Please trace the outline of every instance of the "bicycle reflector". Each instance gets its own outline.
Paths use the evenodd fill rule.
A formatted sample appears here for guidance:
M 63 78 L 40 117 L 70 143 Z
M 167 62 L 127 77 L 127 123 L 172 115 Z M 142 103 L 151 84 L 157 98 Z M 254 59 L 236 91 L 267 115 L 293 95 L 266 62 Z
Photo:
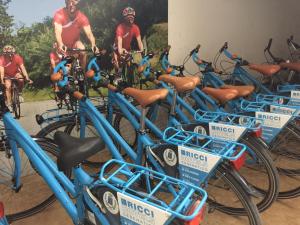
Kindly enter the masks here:
M 253 137 L 259 138 L 262 137 L 262 127 L 259 128 L 255 130 L 251 133 Z
M 4 217 L 4 206 L 2 202 L 0 202 L 0 219 Z
M 231 162 L 233 166 L 237 171 L 241 169 L 245 163 L 247 154 L 245 151 L 240 157 L 233 161 L 231 161 Z
M 206 205 L 204 205 L 199 212 L 192 220 L 188 221 L 185 222 L 184 225 L 199 225 L 203 220 L 206 209 Z M 197 207 L 201 202 L 200 200 L 197 200 L 195 203 L 190 209 L 188 213 L 188 215 L 191 215 Z

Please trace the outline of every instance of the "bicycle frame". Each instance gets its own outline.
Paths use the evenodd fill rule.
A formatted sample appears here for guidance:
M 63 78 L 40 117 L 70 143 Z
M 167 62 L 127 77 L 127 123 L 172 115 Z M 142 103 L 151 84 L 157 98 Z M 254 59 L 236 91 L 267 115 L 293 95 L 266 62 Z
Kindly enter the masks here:
M 235 113 L 244 114 L 245 112 L 250 113 L 254 113 L 257 118 L 268 118 L 268 123 L 273 123 L 270 118 L 280 117 L 280 120 L 285 121 L 284 125 L 263 126 L 263 137 L 266 142 L 271 145 L 272 142 L 286 125 L 298 117 L 299 111 L 299 107 L 294 105 L 299 103 L 296 97 L 290 98 L 281 96 L 267 95 L 257 95 L 255 100 L 259 102 L 251 102 L 244 100 L 237 100 L 229 102 L 229 106 L 231 110 Z M 206 111 L 215 111 L 221 113 L 225 112 L 223 108 L 219 108 L 210 97 L 204 94 L 199 88 L 195 88 L 195 89 L 190 95 L 194 100 L 199 108 Z M 205 74 L 204 79 L 206 75 L 210 78 L 210 82 L 213 86 L 218 87 L 222 86 L 224 82 L 214 75 L 214 73 L 208 69 Z M 196 111 L 178 96 L 176 101 L 177 101 L 179 106 L 184 108 L 190 115 L 194 116 Z M 164 54 L 162 58 L 162 65 L 164 69 L 168 68 L 171 65 L 168 61 L 168 55 Z M 186 117 L 180 110 L 177 106 L 176 108 L 176 112 L 179 117 L 182 121 L 187 122 Z M 199 61 L 196 49 L 191 52 L 194 61 L 200 67 L 197 62 Z M 212 110 L 205 106 L 205 102 L 208 102 L 213 108 Z M 224 53 L 229 54 L 225 48 Z M 172 90 L 169 90 L 169 94 L 172 94 Z M 291 92 L 297 96 L 298 93 Z M 169 87 L 166 85 L 162 85 L 166 88 Z M 269 130 L 272 130 L 272 134 L 270 134 Z M 232 58 L 234 56 L 227 56 Z M 287 103 L 294 103 L 292 105 Z M 283 106 L 282 103 L 286 103 Z M 275 115 L 277 114 L 283 114 L 281 115 Z M 175 75 L 177 73 L 172 73 Z M 242 59 L 236 58 L 240 60 Z
M 287 83 L 278 85 L 277 88 L 277 93 L 275 93 L 270 90 L 266 87 L 242 67 L 242 58 L 233 56 L 228 50 L 226 47 L 223 51 L 224 55 L 228 58 L 234 61 L 235 63 L 234 69 L 231 75 L 233 83 L 237 80 L 238 80 L 245 84 L 249 84 L 259 88 L 260 91 L 262 91 L 262 94 L 273 95 L 285 93 L 289 93 L 293 90 L 298 90 L 300 89 L 300 85 L 294 84 L 289 84 Z
M 18 190 L 21 186 L 21 164 L 18 146 L 22 148 L 33 165 L 34 167 L 44 179 L 47 184 L 70 216 L 74 224 L 80 224 L 84 219 L 84 208 L 85 210 L 84 201 L 88 206 L 95 214 L 97 218 L 105 224 L 109 224 L 104 216 L 91 200 L 85 188 L 89 188 L 95 185 L 93 178 L 88 175 L 81 167 L 73 168 L 74 177 L 74 183 L 66 177 L 66 175 L 58 170 L 57 166 L 19 124 L 14 120 L 9 112 L 6 112 L 3 116 L 3 121 L 5 125 L 5 130 L 8 137 L 15 163 L 15 171 L 14 178 L 15 182 L 12 189 Z M 76 198 L 76 206 L 67 193 L 68 191 L 72 196 Z
M 144 112 L 141 113 L 138 109 L 129 102 L 126 99 L 123 95 L 117 92 L 109 91 L 109 101 L 111 101 L 110 108 L 108 112 L 112 113 L 112 104 L 116 104 L 119 108 L 119 109 L 127 119 L 138 132 L 137 147 L 137 155 L 138 155 L 136 163 L 141 163 L 142 157 L 141 159 L 142 153 L 144 148 L 148 149 L 151 154 L 151 149 L 157 146 L 147 134 L 145 130 L 141 129 L 140 123 L 138 122 L 137 118 L 143 118 L 145 122 L 146 127 L 150 129 L 159 139 L 162 139 L 168 143 L 174 144 L 175 145 L 179 145 L 174 140 L 166 139 L 165 136 L 165 131 L 163 132 L 152 123 L 149 119 L 145 118 Z M 206 183 L 210 177 L 214 175 L 214 170 L 225 158 L 222 156 L 217 156 L 219 157 L 214 166 L 210 168 L 209 172 L 202 177 L 201 183 L 194 183 L 196 186 L 202 183 Z M 222 140 L 202 135 L 204 137 L 216 142 L 220 141 L 224 144 L 226 143 L 233 146 L 240 146 L 243 150 L 238 154 L 236 159 L 232 160 L 234 161 L 238 158 L 240 158 L 243 152 L 246 151 L 246 146 L 239 144 L 235 142 L 229 142 Z M 199 143 L 198 147 L 192 146 L 196 149 L 193 149 L 199 152 L 199 154 L 203 153 L 204 154 L 208 154 L 201 150 L 201 146 Z M 149 158 L 151 163 L 153 163 L 151 159 L 153 155 L 147 154 Z M 174 117 L 173 120 L 174 123 L 178 124 L 178 120 L 177 122 Z M 185 179 L 183 175 L 181 179 Z M 201 136 L 201 134 L 197 134 L 197 135 Z M 183 149 L 185 145 L 183 145 L 182 147 Z M 181 147 L 181 145 L 177 146 Z M 186 180 L 190 182 L 190 180 Z
M 87 208 L 92 211 L 101 224 L 106 225 L 111 224 L 96 205 L 92 197 L 90 196 L 89 189 L 97 187 L 109 187 L 111 190 L 116 191 L 120 200 L 119 207 L 127 208 L 131 206 L 124 206 L 124 201 L 132 201 L 147 208 L 146 214 L 151 212 L 152 219 L 166 225 L 171 223 L 175 217 L 185 220 L 191 220 L 200 213 L 202 214 L 201 210 L 207 198 L 206 192 L 202 189 L 143 167 L 123 162 L 125 161 L 110 160 L 101 169 L 99 178 L 97 181 L 84 171 L 80 166 L 73 168 L 74 179 L 73 183 L 63 173 L 58 170 L 56 165 L 39 146 L 21 127 L 11 116 L 7 111 L 3 116 L 6 131 L 12 151 L 12 155 L 15 159 L 16 171 L 15 176 L 16 182 L 15 189 L 21 186 L 20 174 L 20 159 L 17 144 L 22 147 L 34 167 L 44 179 L 47 184 L 53 192 L 72 219 L 74 224 L 83 225 L 85 218 L 85 211 Z M 149 181 L 147 187 L 148 193 L 146 198 L 138 197 L 140 193 L 131 188 L 140 178 L 142 174 L 158 179 L 159 183 L 155 188 L 151 189 Z M 160 200 L 161 207 L 157 202 L 153 201 L 152 197 L 159 189 L 161 185 L 166 185 L 172 194 L 173 200 L 169 205 Z M 192 204 L 191 200 L 193 195 L 197 193 L 201 200 L 193 212 L 187 215 L 182 213 L 187 211 L 187 206 Z M 118 169 L 109 175 L 104 171 L 115 163 L 119 165 Z M 127 177 L 127 182 L 117 177 L 118 173 Z M 76 199 L 75 205 L 67 193 L 68 191 L 72 197 Z M 130 219 L 123 218 L 121 213 L 121 221 L 130 221 Z M 174 188 L 173 185 L 180 188 L 177 192 Z M 163 211 L 164 219 L 159 219 Z M 0 223 L 5 222 L 5 216 L 4 219 L 0 219 Z M 129 167 L 131 167 L 135 173 L 132 173 Z M 136 212 L 142 216 L 140 211 Z

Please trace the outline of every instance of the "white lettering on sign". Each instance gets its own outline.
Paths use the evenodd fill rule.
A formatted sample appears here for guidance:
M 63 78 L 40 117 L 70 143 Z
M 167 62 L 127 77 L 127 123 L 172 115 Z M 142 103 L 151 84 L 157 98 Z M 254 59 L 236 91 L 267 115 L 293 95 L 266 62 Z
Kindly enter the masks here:
M 274 113 L 266 112 L 256 112 L 256 118 L 257 118 L 263 121 L 263 126 L 267 127 L 276 128 L 281 128 L 283 127 L 288 123 L 292 116 L 288 115 Z
M 245 127 L 239 126 L 230 125 L 217 123 L 209 123 L 209 131 L 210 136 L 227 140 L 233 141 L 237 141 L 245 131 L 246 129 Z
M 208 173 L 212 170 L 219 161 L 220 160 L 220 156 L 215 155 L 203 152 L 183 146 L 178 146 L 178 148 L 179 164 L 180 164 L 184 166 L 192 168 L 203 172 Z
M 162 225 L 168 220 L 171 215 L 171 214 L 167 212 L 156 207 L 131 197 L 118 192 L 117 194 L 118 198 L 121 220 L 123 220 L 122 224 L 130 224 L 130 221 L 131 222 L 143 225 Z M 123 221 L 125 220 L 126 222 Z

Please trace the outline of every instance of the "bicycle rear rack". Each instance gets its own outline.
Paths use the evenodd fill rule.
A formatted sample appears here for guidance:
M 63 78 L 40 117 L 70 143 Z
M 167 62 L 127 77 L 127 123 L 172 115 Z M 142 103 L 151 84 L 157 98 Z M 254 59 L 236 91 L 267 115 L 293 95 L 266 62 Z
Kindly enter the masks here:
M 191 220 L 201 211 L 205 204 L 207 198 L 207 194 L 203 189 L 182 181 L 157 172 L 144 167 L 113 159 L 107 162 L 102 168 L 100 174 L 100 181 L 106 186 L 119 193 L 121 193 L 149 206 L 159 209 L 171 215 L 184 220 Z M 141 189 L 141 179 L 146 178 L 150 178 L 152 183 L 155 183 L 155 186 L 147 185 L 147 189 Z M 198 202 L 200 199 L 200 202 L 192 213 L 188 213 L 188 212 L 195 201 L 195 195 Z M 110 170 L 110 168 L 114 168 L 112 172 L 107 173 L 106 170 Z M 168 197 L 169 201 L 168 202 L 166 194 L 170 189 Z M 159 192 L 164 193 L 160 198 Z
M 241 108 L 243 111 L 250 112 L 269 112 L 281 114 L 290 115 L 293 117 L 291 118 L 300 118 L 300 113 L 299 115 L 300 109 L 297 107 L 287 106 L 273 103 L 263 102 L 251 102 L 246 100 L 242 100 L 241 103 Z
M 298 85 L 294 84 L 296 85 L 278 85 L 277 88 L 277 92 L 282 93 L 284 93 L 296 90 L 296 91 L 300 91 L 300 85 Z
M 248 148 L 244 145 L 236 142 L 228 141 L 203 135 L 195 132 L 187 131 L 182 130 L 170 127 L 164 131 L 163 138 L 164 141 L 171 144 L 184 146 L 192 148 L 192 149 L 204 152 L 218 156 L 224 159 L 227 159 L 231 161 L 234 161 L 240 158 L 247 149 Z
M 260 129 L 263 122 L 263 121 L 254 117 L 241 115 L 227 113 L 221 112 L 215 112 L 205 111 L 198 109 L 194 115 L 194 119 L 197 121 L 202 122 L 208 122 L 208 123 L 212 122 L 219 123 L 236 126 L 243 127 L 247 129 L 247 130 L 256 131 Z
M 72 110 L 68 110 L 67 108 L 63 108 L 59 109 L 60 108 L 54 108 L 56 109 L 51 109 L 46 111 L 40 115 L 36 115 L 36 120 L 38 124 L 42 126 L 44 124 L 50 124 L 50 123 L 59 121 L 66 120 L 74 116 L 78 112 L 76 112 Z
M 258 94 L 256 98 L 257 103 L 258 102 L 261 102 L 273 104 L 289 107 L 300 107 L 298 99 L 295 99 L 290 97 L 282 96 L 270 95 L 266 95 Z

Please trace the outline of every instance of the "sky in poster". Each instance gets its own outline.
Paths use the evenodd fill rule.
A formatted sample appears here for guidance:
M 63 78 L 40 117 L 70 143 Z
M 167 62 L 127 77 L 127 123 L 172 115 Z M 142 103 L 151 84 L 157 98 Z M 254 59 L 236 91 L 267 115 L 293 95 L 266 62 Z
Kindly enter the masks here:
M 16 25 L 23 23 L 27 26 L 30 26 L 32 23 L 37 22 L 42 22 L 44 18 L 48 16 L 52 17 L 53 16 L 55 11 L 60 8 L 64 6 L 64 0 L 12 0 L 10 4 L 9 3 L 8 14 L 14 16 L 14 21 Z

